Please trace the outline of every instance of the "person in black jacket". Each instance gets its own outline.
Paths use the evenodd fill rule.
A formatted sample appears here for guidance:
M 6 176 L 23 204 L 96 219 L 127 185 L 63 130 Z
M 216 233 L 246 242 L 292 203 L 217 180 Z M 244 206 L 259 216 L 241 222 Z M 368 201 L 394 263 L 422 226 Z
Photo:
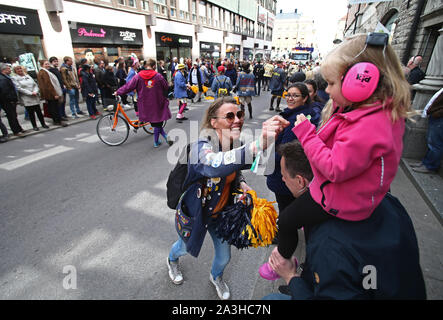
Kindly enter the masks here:
M 118 88 L 118 81 L 114 73 L 113 68 L 112 66 L 108 66 L 105 68 L 105 72 L 102 78 L 102 83 L 103 87 L 102 92 L 103 97 L 102 95 L 103 104 L 105 109 L 110 105 L 116 106 L 115 96 L 113 94 Z
M 97 115 L 100 115 L 96 108 L 96 98 L 95 98 L 98 93 L 97 85 L 94 76 L 90 71 L 91 70 L 91 66 L 87 64 L 84 64 L 81 72 L 82 82 L 82 93 L 85 98 L 86 96 L 86 101 L 88 112 L 91 118 L 95 120 Z
M 15 136 L 21 136 L 25 131 L 20 125 L 17 118 L 17 112 L 16 110 L 18 98 L 15 87 L 11 78 L 10 79 L 11 69 L 10 64 L 0 63 L 0 104 L 1 108 L 5 111 L 10 127 L 12 131 Z
M 255 77 L 255 81 L 256 87 L 255 89 L 256 95 L 260 96 L 261 89 L 261 85 L 263 81 L 264 75 L 264 66 L 262 65 L 260 60 L 258 60 L 256 65 L 254 66 L 253 73 Z

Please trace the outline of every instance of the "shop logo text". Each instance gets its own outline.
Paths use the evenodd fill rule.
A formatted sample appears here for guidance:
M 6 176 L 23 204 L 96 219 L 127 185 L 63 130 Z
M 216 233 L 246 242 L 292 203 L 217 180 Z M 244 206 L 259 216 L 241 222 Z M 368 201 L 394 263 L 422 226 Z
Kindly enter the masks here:
M 8 19 L 10 24 L 14 24 L 14 22 L 19 25 L 26 25 L 25 19 L 28 17 L 24 16 L 14 15 L 4 13 L 0 14 L 0 23 L 6 23 Z

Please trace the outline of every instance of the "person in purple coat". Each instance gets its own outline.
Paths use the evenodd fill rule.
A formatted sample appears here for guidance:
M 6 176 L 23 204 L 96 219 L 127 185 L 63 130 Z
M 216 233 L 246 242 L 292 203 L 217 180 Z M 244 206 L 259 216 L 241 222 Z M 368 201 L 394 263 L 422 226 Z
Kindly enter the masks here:
M 150 122 L 154 130 L 154 148 L 160 147 L 161 143 L 159 140 L 161 134 L 170 147 L 173 143 L 168 137 L 163 128 L 163 122 L 171 118 L 171 113 L 169 107 L 169 101 L 165 95 L 168 90 L 168 84 L 162 75 L 155 71 L 156 61 L 152 59 L 148 59 L 146 67 L 146 70 L 142 70 L 138 74 L 134 76 L 132 80 L 117 90 L 116 94 L 123 95 L 136 90 L 138 97 L 139 120 L 142 122 Z

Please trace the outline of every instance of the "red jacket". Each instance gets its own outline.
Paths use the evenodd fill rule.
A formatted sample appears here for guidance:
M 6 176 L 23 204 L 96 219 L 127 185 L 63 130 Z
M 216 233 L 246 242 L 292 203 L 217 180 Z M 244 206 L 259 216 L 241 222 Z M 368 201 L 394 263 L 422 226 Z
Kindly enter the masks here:
M 309 121 L 305 121 L 293 128 L 293 132 L 299 139 L 310 162 L 314 174 L 314 178 L 310 185 L 310 192 L 314 200 L 321 205 L 328 213 L 345 220 L 359 221 L 368 218 L 384 197 L 388 191 L 397 171 L 403 148 L 403 135 L 405 127 L 404 118 L 392 123 L 389 110 L 383 107 L 380 101 L 371 106 L 358 108 L 344 114 L 342 109 L 333 115 L 329 121 L 316 132 L 316 128 Z

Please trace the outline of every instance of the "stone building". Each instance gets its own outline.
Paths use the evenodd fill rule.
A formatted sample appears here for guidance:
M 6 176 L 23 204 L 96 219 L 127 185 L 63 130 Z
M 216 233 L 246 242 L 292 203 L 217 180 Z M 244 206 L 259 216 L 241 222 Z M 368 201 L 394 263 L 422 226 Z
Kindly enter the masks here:
M 390 32 L 392 46 L 398 55 L 403 65 L 406 65 L 410 58 L 417 55 L 424 56 L 421 68 L 426 74 L 426 78 L 411 88 L 414 92 L 413 108 L 419 111 L 423 109 L 434 93 L 443 87 L 443 0 L 394 0 L 388 1 L 349 5 L 345 30 L 345 37 L 357 33 L 364 33 L 374 31 L 378 23 L 383 24 Z M 421 159 L 426 151 L 426 141 L 427 119 L 417 118 L 415 122 L 408 121 L 404 138 L 404 148 L 403 157 Z

